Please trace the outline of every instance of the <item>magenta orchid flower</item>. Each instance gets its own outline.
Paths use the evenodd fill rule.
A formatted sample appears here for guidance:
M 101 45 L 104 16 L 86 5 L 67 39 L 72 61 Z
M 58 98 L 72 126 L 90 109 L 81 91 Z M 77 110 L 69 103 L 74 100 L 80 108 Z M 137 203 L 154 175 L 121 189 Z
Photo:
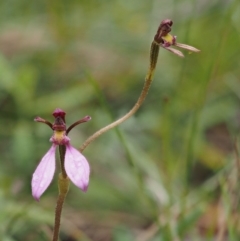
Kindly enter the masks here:
M 168 19 L 166 19 L 161 22 L 157 32 L 154 38 L 154 41 L 159 45 L 169 51 L 181 57 L 184 57 L 183 53 L 180 51 L 176 49 L 171 47 L 172 46 L 174 46 L 191 51 L 192 52 L 200 52 L 200 50 L 192 46 L 176 42 L 176 36 L 172 36 L 170 33 L 171 29 L 171 27 L 173 24 L 172 20 Z
M 88 162 L 86 159 L 78 150 L 71 146 L 70 139 L 67 135 L 72 128 L 81 123 L 89 121 L 91 118 L 90 116 L 86 116 L 82 119 L 76 122 L 66 129 L 65 118 L 65 112 L 60 109 L 56 109 L 53 113 L 55 120 L 53 124 L 39 117 L 34 118 L 35 121 L 44 123 L 51 127 L 54 132 L 52 137 L 50 138 L 50 142 L 53 142 L 51 147 L 44 156 L 37 167 L 33 175 L 31 184 L 32 188 L 32 194 L 35 199 L 39 202 L 40 197 L 49 186 L 53 178 L 55 171 L 55 154 L 57 146 L 62 149 L 65 155 L 64 162 L 64 168 L 69 179 L 80 189 L 85 192 L 87 191 L 89 181 L 90 169 Z

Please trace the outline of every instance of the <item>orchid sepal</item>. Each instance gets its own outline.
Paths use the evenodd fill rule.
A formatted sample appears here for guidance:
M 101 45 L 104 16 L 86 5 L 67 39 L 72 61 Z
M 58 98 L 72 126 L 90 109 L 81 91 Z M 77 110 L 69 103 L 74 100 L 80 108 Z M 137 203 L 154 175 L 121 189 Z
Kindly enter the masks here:
M 55 154 L 56 146 L 54 143 L 51 147 L 41 160 L 33 174 L 32 179 L 31 185 L 32 187 L 32 194 L 35 200 L 39 201 L 40 198 L 42 194 L 43 194 L 50 184 L 53 178 L 55 170 Z
M 76 149 L 69 144 L 67 146 L 66 144 L 65 163 L 64 161 L 65 168 L 67 175 L 72 182 L 79 188 L 83 191 L 86 192 L 88 188 L 90 169 L 88 162 L 84 156 Z

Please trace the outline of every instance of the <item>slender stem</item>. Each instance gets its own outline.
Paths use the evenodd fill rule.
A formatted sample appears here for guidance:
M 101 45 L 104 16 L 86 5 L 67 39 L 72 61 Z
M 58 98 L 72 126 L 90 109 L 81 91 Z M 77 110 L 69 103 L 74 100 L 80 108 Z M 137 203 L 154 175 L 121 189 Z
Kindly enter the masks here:
M 55 213 L 55 221 L 54 225 L 53 236 L 52 241 L 58 241 L 60 225 L 61 217 L 62 210 L 65 198 L 68 192 L 69 185 L 69 181 L 68 177 L 64 177 L 61 172 L 59 175 L 58 182 L 59 193 L 56 206 Z
M 120 124 L 126 120 L 130 117 L 137 111 L 144 101 L 151 85 L 154 72 L 157 62 L 158 55 L 160 46 L 154 40 L 151 45 L 150 56 L 150 64 L 148 72 L 146 76 L 144 85 L 141 93 L 136 103 L 130 111 L 125 115 L 116 121 L 101 129 L 87 139 L 84 143 L 80 148 L 81 152 L 93 141 L 102 134 L 114 127 Z M 60 173 L 58 182 L 59 190 L 59 194 L 56 207 L 55 216 L 55 221 L 53 233 L 53 237 L 52 241 L 56 241 L 58 240 L 60 225 L 61 215 L 64 201 L 68 191 L 69 184 L 69 180 L 66 173 L 64 166 L 64 162 L 66 149 L 66 145 L 60 145 L 59 148 L 60 157 L 60 161 L 62 173 Z M 78 124 L 89 120 L 88 116 L 84 121 L 76 122 Z M 68 132 L 70 131 L 72 127 L 68 128 Z
M 65 199 L 65 195 L 63 195 L 59 194 L 57 201 L 55 212 L 55 220 L 53 233 L 53 237 L 52 241 L 58 241 L 60 225 L 61 216 L 63 204 Z
M 67 178 L 67 176 L 64 166 L 64 162 L 66 150 L 66 146 L 64 145 L 59 145 L 60 162 L 61 172 L 64 178 Z
M 62 171 L 59 175 L 58 181 L 58 185 L 59 193 L 56 206 L 55 213 L 55 220 L 53 233 L 53 237 L 52 241 L 58 241 L 60 225 L 61 217 L 62 210 L 65 198 L 67 194 L 69 186 L 69 180 L 66 173 L 64 166 L 65 154 L 66 150 L 66 146 L 64 145 L 59 145 L 60 161 L 61 171 Z
M 92 142 L 101 135 L 107 131 L 115 127 L 123 122 L 129 118 L 134 114 L 135 114 L 144 101 L 147 95 L 149 89 L 151 85 L 154 72 L 157 62 L 158 55 L 159 51 L 159 46 L 154 40 L 151 45 L 150 56 L 150 64 L 148 72 L 146 76 L 144 85 L 141 93 L 136 103 L 130 111 L 122 117 L 114 122 L 102 128 L 96 132 L 86 140 L 80 148 L 81 153 L 91 142 Z
M 55 213 L 55 220 L 53 233 L 53 237 L 52 241 L 58 241 L 60 225 L 61 217 L 62 210 L 65 198 L 68 192 L 69 184 L 69 180 L 66 173 L 64 166 L 65 154 L 66 150 L 66 146 L 64 145 L 59 145 L 60 161 L 61 171 L 62 171 L 59 175 L 58 181 L 58 185 L 59 193 L 56 206 Z
M 171 30 L 172 20 L 163 20 L 160 25 L 158 29 L 157 34 L 154 38 L 154 40 L 151 45 L 150 54 L 150 64 L 145 80 L 143 88 L 139 97 L 137 101 L 131 110 L 121 118 L 101 129 L 88 138 L 83 144 L 80 148 L 81 152 L 93 141 L 98 137 L 107 131 L 115 127 L 123 122 L 132 116 L 140 107 L 143 103 L 146 97 L 148 92 L 151 85 L 154 72 L 157 63 L 160 46 L 158 45 L 162 43 L 162 37 L 169 33 Z M 56 207 L 55 216 L 55 223 L 54 228 L 53 237 L 52 241 L 56 241 L 58 240 L 60 224 L 62 209 L 64 201 L 68 191 L 69 184 L 69 180 L 66 173 L 64 166 L 64 162 L 66 150 L 66 145 L 60 145 L 59 147 L 61 168 L 62 172 L 59 176 L 58 182 L 59 190 L 59 194 Z M 91 119 L 88 115 L 81 120 L 78 121 L 71 126 L 67 129 L 67 133 L 69 133 L 71 129 L 75 126 L 79 124 L 87 121 Z M 38 118 L 36 121 L 47 123 L 51 128 L 51 124 L 42 119 Z M 140 174 L 139 177 L 139 181 L 142 181 Z M 132 162 L 129 164 L 133 164 Z

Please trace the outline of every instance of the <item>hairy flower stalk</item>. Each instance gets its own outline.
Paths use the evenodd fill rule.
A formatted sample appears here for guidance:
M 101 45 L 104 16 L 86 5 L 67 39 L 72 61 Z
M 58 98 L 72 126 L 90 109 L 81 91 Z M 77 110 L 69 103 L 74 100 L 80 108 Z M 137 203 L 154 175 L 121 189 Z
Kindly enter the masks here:
M 193 52 L 199 52 L 199 50 L 191 46 L 185 44 L 181 44 L 176 42 L 176 36 L 170 35 L 171 27 L 173 23 L 170 19 L 164 19 L 160 24 L 158 28 L 157 32 L 151 45 L 150 54 L 150 63 L 148 71 L 145 80 L 143 88 L 139 97 L 137 101 L 131 110 L 121 118 L 102 128 L 96 132 L 86 140 L 80 148 L 81 152 L 93 141 L 101 135 L 107 131 L 115 127 L 123 122 L 132 116 L 140 107 L 143 103 L 146 97 L 152 82 L 153 77 L 157 62 L 158 59 L 159 49 L 161 47 L 181 57 L 184 57 L 183 53 L 180 51 L 171 47 L 172 46 L 180 47 L 181 48 L 186 49 Z
M 58 183 L 59 193 L 55 213 L 55 222 L 53 234 L 53 241 L 58 241 L 61 216 L 63 204 L 69 188 L 69 179 L 79 188 L 83 191 L 87 191 L 89 181 L 90 169 L 89 165 L 85 157 L 76 149 L 70 145 L 70 138 L 67 136 L 72 128 L 81 123 L 89 121 L 92 117 L 87 116 L 71 125 L 70 127 L 66 128 L 65 119 L 65 112 L 60 109 L 56 109 L 53 113 L 55 120 L 53 124 L 39 117 L 37 117 L 33 120 L 47 124 L 53 131 L 53 135 L 50 139 L 52 145 L 48 152 L 44 156 L 33 174 L 32 183 L 32 194 L 35 199 L 39 202 L 40 197 L 50 184 L 53 178 L 55 170 L 55 155 L 56 147 L 59 146 L 60 159 L 61 167 L 61 172 L 58 178 Z

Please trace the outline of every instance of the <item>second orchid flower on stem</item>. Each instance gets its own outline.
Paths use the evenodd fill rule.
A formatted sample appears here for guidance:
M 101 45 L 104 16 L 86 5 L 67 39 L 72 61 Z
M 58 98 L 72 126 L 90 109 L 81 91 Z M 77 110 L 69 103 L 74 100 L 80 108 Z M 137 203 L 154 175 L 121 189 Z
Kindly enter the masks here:
M 168 19 L 164 19 L 160 24 L 156 34 L 154 38 L 154 42 L 167 50 L 181 57 L 184 57 L 183 53 L 180 51 L 176 49 L 171 47 L 172 46 L 174 46 L 191 51 L 192 52 L 200 52 L 200 50 L 192 46 L 186 44 L 178 43 L 176 40 L 176 36 L 174 36 L 170 34 L 171 28 L 173 24 L 172 20 Z

